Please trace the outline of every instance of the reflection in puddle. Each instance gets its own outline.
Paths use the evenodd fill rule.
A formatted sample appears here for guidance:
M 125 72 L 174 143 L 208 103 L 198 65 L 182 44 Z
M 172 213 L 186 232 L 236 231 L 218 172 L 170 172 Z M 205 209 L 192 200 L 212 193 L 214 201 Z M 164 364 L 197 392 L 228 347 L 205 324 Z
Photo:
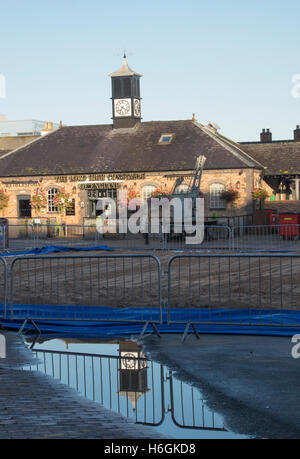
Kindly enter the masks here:
M 53 377 L 70 386 L 90 400 L 94 400 L 109 409 L 134 419 L 136 423 L 153 426 L 167 437 L 180 438 L 241 438 L 241 436 L 230 433 L 224 429 L 222 418 L 207 407 L 198 389 L 186 383 L 179 381 L 168 368 L 158 363 L 146 359 L 137 343 L 128 339 L 107 341 L 64 339 L 39 340 L 34 346 L 33 351 L 38 359 L 38 364 L 24 368 L 30 370 L 37 370 Z M 27 343 L 32 344 L 29 339 Z

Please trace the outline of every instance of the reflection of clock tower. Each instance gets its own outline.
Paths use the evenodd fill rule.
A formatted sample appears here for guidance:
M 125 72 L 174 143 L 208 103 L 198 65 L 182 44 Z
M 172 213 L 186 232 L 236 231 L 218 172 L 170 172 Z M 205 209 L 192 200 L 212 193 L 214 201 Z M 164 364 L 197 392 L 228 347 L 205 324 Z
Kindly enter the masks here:
M 148 386 L 147 362 L 144 355 L 141 350 L 140 346 L 136 343 L 129 340 L 120 341 L 119 352 L 120 359 L 119 378 L 119 386 L 120 384 L 119 394 L 126 397 L 127 399 L 131 401 L 132 407 L 135 412 L 138 400 L 149 391 Z
M 141 118 L 140 78 L 143 76 L 133 71 L 128 65 L 126 55 L 124 55 L 122 67 L 119 70 L 109 75 L 112 79 L 112 104 L 114 128 L 131 128 L 135 126 L 137 122 L 140 122 Z

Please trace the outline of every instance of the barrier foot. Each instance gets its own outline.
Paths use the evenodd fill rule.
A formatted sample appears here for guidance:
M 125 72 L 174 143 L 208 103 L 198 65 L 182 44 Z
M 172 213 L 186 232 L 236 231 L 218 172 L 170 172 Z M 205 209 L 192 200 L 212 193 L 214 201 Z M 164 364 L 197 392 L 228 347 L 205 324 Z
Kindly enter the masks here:
M 23 323 L 18 333 L 20 335 L 22 334 L 25 327 L 28 321 L 29 322 L 32 324 L 36 331 L 38 335 L 41 335 L 41 331 L 40 330 L 32 319 L 26 319 Z M 26 330 L 25 334 L 27 332 Z
M 139 337 L 139 340 L 143 339 L 144 336 L 147 329 L 149 325 L 151 325 L 156 335 L 160 338 L 161 338 L 161 336 L 157 329 L 157 328 L 154 323 L 153 323 L 149 321 L 147 322 L 146 322 L 142 331 Z
M 40 336 L 40 334 L 36 334 L 32 343 L 30 347 L 31 350 L 33 350 L 36 343 Z
M 190 326 L 192 327 L 193 331 L 196 336 L 197 339 L 200 340 L 200 336 L 196 329 L 195 325 L 194 324 L 189 322 L 189 323 L 186 324 L 186 327 L 183 335 L 182 342 L 183 343 L 188 335 L 189 330 Z

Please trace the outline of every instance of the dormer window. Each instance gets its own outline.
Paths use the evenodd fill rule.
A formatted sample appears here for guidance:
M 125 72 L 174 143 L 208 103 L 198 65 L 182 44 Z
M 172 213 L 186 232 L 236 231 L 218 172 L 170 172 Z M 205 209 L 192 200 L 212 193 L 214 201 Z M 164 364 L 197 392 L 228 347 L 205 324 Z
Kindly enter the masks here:
M 161 145 L 167 145 L 171 143 L 174 137 L 174 134 L 162 134 L 160 138 L 158 143 Z

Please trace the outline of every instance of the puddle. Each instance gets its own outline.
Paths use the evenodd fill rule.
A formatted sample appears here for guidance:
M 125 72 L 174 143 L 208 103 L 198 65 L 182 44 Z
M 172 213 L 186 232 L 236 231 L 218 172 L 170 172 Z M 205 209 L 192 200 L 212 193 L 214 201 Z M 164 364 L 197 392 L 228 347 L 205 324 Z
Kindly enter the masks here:
M 166 366 L 146 359 L 137 343 L 128 339 L 110 340 L 111 341 L 97 340 L 63 339 L 64 338 L 50 339 L 45 338 L 35 342 L 32 350 L 40 361 L 36 365 L 24 367 L 25 370 L 36 370 L 51 376 L 70 386 L 83 396 L 100 404 L 106 408 L 119 413 L 126 417 L 134 419 L 135 423 L 153 426 L 159 432 L 170 438 L 181 439 L 198 439 L 211 438 L 217 439 L 247 438 L 225 430 L 222 417 L 209 409 L 199 390 L 185 382 L 178 380 Z M 27 338 L 26 344 L 30 347 L 33 343 L 31 338 Z

